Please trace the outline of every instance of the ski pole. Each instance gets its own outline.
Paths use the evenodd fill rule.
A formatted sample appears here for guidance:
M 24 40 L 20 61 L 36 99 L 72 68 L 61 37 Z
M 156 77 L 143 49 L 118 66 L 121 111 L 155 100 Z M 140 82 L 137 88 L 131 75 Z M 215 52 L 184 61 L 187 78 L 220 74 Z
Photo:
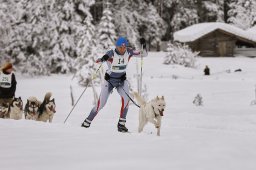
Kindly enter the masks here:
M 64 121 L 64 125 L 65 123 L 71 114 L 74 109 L 81 98 L 88 87 L 90 82 L 91 81 L 97 77 L 95 76 L 101 67 L 102 66 L 102 62 L 101 64 L 97 70 L 96 69 L 95 75 L 92 75 L 92 79 L 88 80 L 87 78 L 87 84 L 84 90 L 83 91 L 74 105 L 68 115 Z
M 139 93 L 141 96 L 142 90 L 142 79 L 143 65 L 143 59 L 142 52 L 143 52 L 145 47 L 144 47 L 146 42 L 147 41 L 143 38 L 140 39 L 140 45 L 141 43 L 142 50 L 141 55 L 140 53 L 141 57 L 141 64 L 140 68 L 141 66 L 140 72 L 141 70 L 140 77 L 140 82 Z
M 140 75 L 140 88 L 139 93 L 141 96 L 142 90 L 142 72 L 143 58 L 141 53 L 141 63 L 140 68 L 141 66 Z M 143 50 L 143 45 L 142 47 L 142 52 Z

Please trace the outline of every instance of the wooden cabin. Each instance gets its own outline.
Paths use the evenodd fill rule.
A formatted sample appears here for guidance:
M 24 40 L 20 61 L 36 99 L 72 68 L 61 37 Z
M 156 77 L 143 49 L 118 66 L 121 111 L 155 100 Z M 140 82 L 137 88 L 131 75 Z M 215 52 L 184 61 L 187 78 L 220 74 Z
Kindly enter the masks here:
M 242 46 L 253 48 L 256 56 L 256 35 L 255 37 L 249 34 L 245 31 L 228 24 L 222 23 L 200 23 L 202 24 L 197 24 L 184 29 L 179 31 L 174 34 L 174 40 L 180 42 L 188 44 L 193 51 L 200 51 L 200 56 L 235 56 L 237 47 Z

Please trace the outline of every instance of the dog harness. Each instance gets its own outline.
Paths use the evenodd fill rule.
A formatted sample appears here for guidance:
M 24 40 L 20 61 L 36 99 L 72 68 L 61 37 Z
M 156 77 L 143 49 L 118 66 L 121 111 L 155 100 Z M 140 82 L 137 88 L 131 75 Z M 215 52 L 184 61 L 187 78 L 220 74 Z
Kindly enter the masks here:
M 158 116 L 155 111 L 153 105 L 152 107 L 154 114 L 155 118 L 159 117 Z
M 0 87 L 5 88 L 10 88 L 11 86 L 12 74 L 5 74 L 2 72 L 0 72 Z

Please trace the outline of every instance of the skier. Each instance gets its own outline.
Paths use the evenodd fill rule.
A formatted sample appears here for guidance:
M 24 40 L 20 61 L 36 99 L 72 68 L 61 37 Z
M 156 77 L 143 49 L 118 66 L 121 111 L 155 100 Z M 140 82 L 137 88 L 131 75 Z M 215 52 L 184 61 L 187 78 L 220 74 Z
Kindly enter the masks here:
M 0 71 L 0 105 L 4 104 L 2 103 L 7 103 L 11 104 L 12 101 L 15 95 L 17 81 L 16 83 L 15 73 L 14 75 L 13 71 L 13 67 L 12 63 L 6 62 L 2 67 Z
M 97 114 L 105 105 L 111 92 L 115 87 L 121 98 L 122 103 L 121 107 L 120 116 L 117 126 L 119 132 L 129 132 L 125 125 L 126 121 L 127 111 L 128 113 L 129 94 L 129 90 L 128 83 L 126 80 L 126 69 L 129 61 L 132 56 L 136 56 L 139 57 L 141 53 L 144 58 L 147 54 L 145 47 L 142 52 L 136 51 L 130 48 L 127 48 L 128 42 L 124 37 L 119 37 L 116 42 L 116 48 L 113 50 L 109 50 L 103 57 L 96 60 L 96 63 L 107 62 L 108 68 L 106 71 L 104 79 L 105 79 L 101 87 L 101 91 L 99 99 L 96 105 L 92 109 L 88 117 L 84 121 L 81 126 L 89 129 L 91 123 Z M 146 44 L 141 44 L 144 46 Z

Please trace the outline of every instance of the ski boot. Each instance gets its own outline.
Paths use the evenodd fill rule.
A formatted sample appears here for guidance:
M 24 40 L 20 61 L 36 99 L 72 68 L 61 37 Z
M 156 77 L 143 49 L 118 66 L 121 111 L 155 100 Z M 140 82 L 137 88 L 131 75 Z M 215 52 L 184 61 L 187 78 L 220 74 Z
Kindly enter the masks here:
M 85 119 L 81 126 L 81 127 L 88 128 L 90 127 L 91 121 L 87 119 Z
M 123 132 L 124 133 L 128 132 L 128 129 L 125 127 L 126 119 L 120 118 L 118 123 L 117 126 L 119 132 Z

